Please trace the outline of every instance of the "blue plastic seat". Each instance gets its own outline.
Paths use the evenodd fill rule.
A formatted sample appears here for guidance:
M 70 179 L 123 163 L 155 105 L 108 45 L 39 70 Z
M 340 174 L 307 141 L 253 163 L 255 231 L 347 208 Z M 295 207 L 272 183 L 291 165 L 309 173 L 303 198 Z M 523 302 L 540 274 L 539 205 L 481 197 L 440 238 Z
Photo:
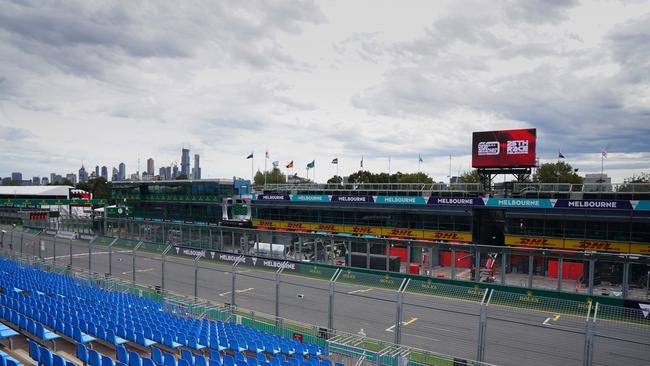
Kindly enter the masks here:
M 194 356 L 195 362 L 195 366 L 208 366 L 207 363 L 206 358 L 202 355 L 196 355 Z
M 176 358 L 175 358 L 173 354 L 167 353 L 165 353 L 164 356 L 164 366 L 177 366 Z
M 40 349 L 38 344 L 32 340 L 28 340 L 28 351 L 29 355 L 32 359 L 38 363 L 40 363 Z
M 224 353 L 223 360 L 223 366 L 233 366 L 235 365 L 235 361 L 233 357 L 229 355 L 225 354 Z
M 76 356 L 85 366 L 88 362 L 88 351 L 86 347 L 82 344 L 81 343 L 77 343 L 76 348 Z
M 178 359 L 178 366 L 191 366 L 188 361 L 184 359 L 180 359 L 179 361 Z
M 189 350 L 185 349 L 181 349 L 181 359 L 183 359 L 185 360 L 192 366 L 194 365 L 194 357 L 192 353 Z
M 155 347 L 154 346 L 151 350 L 151 358 L 155 365 L 160 366 L 164 364 L 163 354 L 162 352 L 159 348 Z
M 53 354 L 53 366 L 65 366 L 66 362 L 65 361 L 62 357 L 56 354 Z
M 142 365 L 145 366 L 155 366 L 155 365 L 151 358 L 147 358 L 146 357 L 142 358 Z
M 221 361 L 218 359 L 212 359 L 212 357 L 209 361 L 209 366 L 222 366 Z
M 78 342 L 83 344 L 95 341 L 96 339 L 88 334 L 82 333 L 80 328 L 78 327 L 73 327 L 73 339 Z
M 40 356 L 41 356 L 40 360 L 40 364 L 44 366 L 52 366 L 52 355 L 48 349 L 44 347 L 40 347 Z
M 111 357 L 106 355 L 102 355 L 101 364 L 103 366 L 114 366 L 114 362 L 112 358 Z
M 101 357 L 100 355 L 96 350 L 92 349 L 88 349 L 88 364 L 91 366 L 101 366 Z
M 248 366 L 247 362 L 245 361 L 240 360 L 236 361 L 236 366 Z
M 143 333 L 136 333 L 135 336 L 135 342 L 145 347 L 149 347 L 155 344 L 156 344 L 156 342 L 152 340 L 148 339 L 145 338 Z
M 126 364 L 128 364 L 129 359 L 128 354 L 128 353 L 125 347 L 121 345 L 120 345 L 116 347 L 116 358 L 117 360 Z
M 136 352 L 133 351 L 129 352 L 129 360 L 128 365 L 131 366 L 142 366 L 142 362 L 140 357 L 138 353 Z

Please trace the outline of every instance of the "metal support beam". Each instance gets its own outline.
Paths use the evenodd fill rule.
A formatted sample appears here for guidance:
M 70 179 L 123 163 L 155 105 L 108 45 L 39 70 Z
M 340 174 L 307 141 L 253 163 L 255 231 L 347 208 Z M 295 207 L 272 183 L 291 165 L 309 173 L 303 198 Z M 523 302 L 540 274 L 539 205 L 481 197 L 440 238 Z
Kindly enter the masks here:
M 396 307 L 396 314 L 394 332 L 394 343 L 398 345 L 401 343 L 401 332 L 402 318 L 403 296 L 404 292 L 408 286 L 410 279 L 404 278 L 397 292 Z
M 368 240 L 366 238 L 366 252 L 367 256 L 366 257 L 366 268 L 369 269 L 370 267 L 370 244 Z
M 623 265 L 623 269 L 622 290 L 622 295 L 625 300 L 628 296 L 629 284 L 629 270 L 630 264 L 628 260 L 630 259 L 626 258 L 624 263 Z
M 563 273 L 563 261 L 564 259 L 562 255 L 559 255 L 558 260 L 558 277 L 557 290 L 558 292 L 562 291 Z
M 502 285 L 506 285 L 506 280 L 507 260 L 507 255 L 508 255 L 505 250 L 502 253 L 501 262 L 500 281 Z
M 534 257 L 533 255 L 529 255 L 528 272 L 527 287 L 528 289 L 532 289 L 533 283 L 534 263 Z
M 451 249 L 451 279 L 455 279 L 456 277 L 456 253 L 455 246 L 452 246 Z
M 594 284 L 595 264 L 595 259 L 590 259 L 589 262 L 589 266 L 588 287 L 588 294 L 589 296 L 593 296 Z
M 168 245 L 166 249 L 162 252 L 161 259 L 161 291 L 165 292 L 164 291 L 165 287 L 165 268 L 166 256 L 168 252 L 172 249 L 172 245 Z
M 132 251 L 132 283 L 135 284 L 136 282 L 136 252 L 144 242 L 141 241 L 136 244 Z
M 329 290 L 328 313 L 328 332 L 329 334 L 333 333 L 334 327 L 334 302 L 335 288 L 335 284 L 342 271 L 339 267 L 335 272 L 330 280 L 329 285 Z

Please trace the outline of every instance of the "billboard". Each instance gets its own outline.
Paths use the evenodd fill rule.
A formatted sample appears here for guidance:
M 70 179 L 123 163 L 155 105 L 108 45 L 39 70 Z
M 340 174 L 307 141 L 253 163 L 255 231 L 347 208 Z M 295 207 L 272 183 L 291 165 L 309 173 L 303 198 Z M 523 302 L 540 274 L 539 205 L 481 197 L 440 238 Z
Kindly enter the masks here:
M 527 168 L 535 166 L 536 154 L 536 129 L 518 129 L 516 130 L 507 130 L 476 132 L 473 133 L 472 144 L 472 166 L 475 168 Z

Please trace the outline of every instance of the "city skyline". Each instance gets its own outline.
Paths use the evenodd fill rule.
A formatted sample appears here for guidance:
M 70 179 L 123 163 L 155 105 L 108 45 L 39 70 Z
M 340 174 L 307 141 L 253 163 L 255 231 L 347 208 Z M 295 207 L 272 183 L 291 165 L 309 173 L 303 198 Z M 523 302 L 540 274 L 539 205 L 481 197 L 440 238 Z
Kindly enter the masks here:
M 364 155 L 366 170 L 386 172 L 390 156 L 393 171 L 416 172 L 422 155 L 421 170 L 440 182 L 448 176 L 450 154 L 453 174 L 470 170 L 471 131 L 532 127 L 538 129 L 540 163 L 556 161 L 558 149 L 582 173 L 600 173 L 600 151 L 608 150 L 605 171 L 617 181 L 650 168 L 650 124 L 646 91 L 650 89 L 648 54 L 650 3 L 644 2 L 496 1 L 489 7 L 474 3 L 416 1 L 410 6 L 390 6 L 389 2 L 280 3 L 267 6 L 234 4 L 230 12 L 216 4 L 203 8 L 188 6 L 171 13 L 165 4 L 148 5 L 146 18 L 129 16 L 144 11 L 138 3 L 123 4 L 115 26 L 102 26 L 100 20 L 114 17 L 113 7 L 74 1 L 62 6 L 0 3 L 0 48 L 7 57 L 0 60 L 4 75 L 0 82 L 0 172 L 22 171 L 27 177 L 53 171 L 77 170 L 80 159 L 109 166 L 122 161 L 135 173 L 139 156 L 153 156 L 165 166 L 179 159 L 177 147 L 181 145 L 202 153 L 202 177 L 249 177 L 251 163 L 241 159 L 254 150 L 258 156 L 270 150 L 272 161 L 294 162 L 297 170 L 315 159 L 319 181 L 336 172 L 328 162 L 339 157 L 338 172 L 345 176 L 358 169 L 358 161 Z M 256 159 L 254 169 L 263 170 L 263 159 Z M 350 14 L 365 14 L 363 20 Z

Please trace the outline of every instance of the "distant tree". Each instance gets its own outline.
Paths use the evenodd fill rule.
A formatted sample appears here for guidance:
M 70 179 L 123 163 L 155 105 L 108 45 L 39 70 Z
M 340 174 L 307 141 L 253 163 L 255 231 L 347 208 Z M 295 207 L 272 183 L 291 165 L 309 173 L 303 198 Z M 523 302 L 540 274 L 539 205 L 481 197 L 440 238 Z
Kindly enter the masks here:
M 637 175 L 635 174 L 631 177 L 629 177 L 624 179 L 624 183 L 650 183 L 650 173 L 642 172 Z
M 577 170 L 574 170 L 572 166 L 565 162 L 561 161 L 556 163 L 547 163 L 541 164 L 533 176 L 533 181 L 537 183 L 560 183 L 583 184 L 583 178 L 577 174 Z
M 459 180 L 460 183 L 480 183 L 480 175 L 478 171 L 479 170 L 474 169 L 474 170 L 464 172 L 464 173 L 460 175 Z
M 262 172 L 258 170 L 254 177 L 254 184 L 259 185 L 263 185 L 265 181 L 265 174 L 266 176 L 266 184 L 277 184 L 286 183 L 287 181 L 286 175 L 281 172 L 279 168 L 274 168 L 270 171 Z
M 182 173 L 180 174 L 174 179 L 179 180 L 187 180 L 188 178 L 188 176 L 186 174 Z
M 76 188 L 81 189 L 90 193 L 92 193 L 93 198 L 98 199 L 103 199 L 107 198 L 108 194 L 108 183 L 104 177 L 98 177 L 82 183 L 81 182 L 76 185 Z
M 47 183 L 49 184 L 47 185 L 54 186 L 63 185 L 70 186 L 74 186 L 74 185 L 69 179 L 65 178 L 62 179 L 54 182 Z
M 339 175 L 335 175 L 328 179 L 327 182 L 329 184 L 338 184 L 342 183 L 343 180 L 342 177 L 338 176 Z
M 348 180 L 349 183 L 372 183 L 373 177 L 373 173 L 364 170 L 360 170 L 356 172 L 349 175 Z
M 637 175 L 635 173 L 632 177 L 628 177 L 624 179 L 623 184 L 618 187 L 617 191 L 622 192 L 650 192 L 650 188 L 644 184 L 650 184 L 650 173 L 642 172 Z M 642 186 L 634 186 L 639 184 Z
M 433 183 L 433 179 L 432 178 L 428 176 L 428 174 L 421 172 L 417 172 L 419 173 L 410 173 L 404 174 L 398 179 L 397 183 Z

